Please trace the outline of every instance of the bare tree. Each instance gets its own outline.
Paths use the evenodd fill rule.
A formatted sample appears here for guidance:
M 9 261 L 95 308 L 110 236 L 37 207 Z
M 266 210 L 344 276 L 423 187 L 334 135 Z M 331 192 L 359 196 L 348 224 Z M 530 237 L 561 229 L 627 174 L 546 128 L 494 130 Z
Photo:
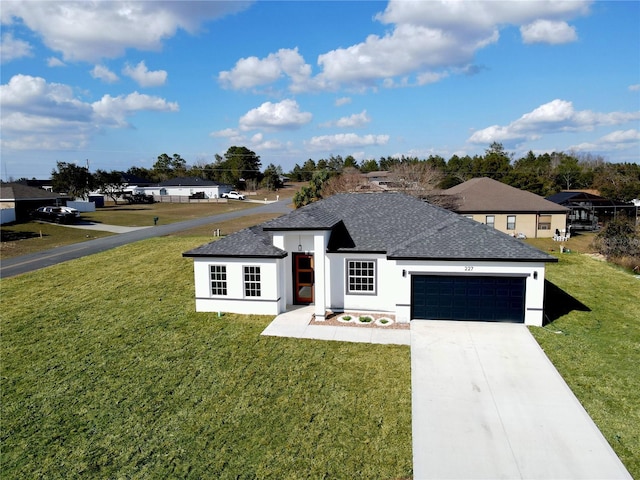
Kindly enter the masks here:
M 330 177 L 322 186 L 322 197 L 325 198 L 337 193 L 352 193 L 364 191 L 368 191 L 369 181 L 356 168 L 345 168 L 341 174 Z
M 438 188 L 444 177 L 444 175 L 442 171 L 424 162 L 408 162 L 395 165 L 390 169 L 391 177 L 391 187 L 396 190 L 421 199 L 438 206 L 449 209 L 453 208 L 458 200 L 453 196 L 445 194 Z

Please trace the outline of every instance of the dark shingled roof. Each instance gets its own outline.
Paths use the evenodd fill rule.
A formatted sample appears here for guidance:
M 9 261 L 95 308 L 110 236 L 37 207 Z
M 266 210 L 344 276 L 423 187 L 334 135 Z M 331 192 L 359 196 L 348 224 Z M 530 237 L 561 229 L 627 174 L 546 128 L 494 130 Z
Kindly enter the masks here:
M 19 183 L 2 183 L 0 186 L 0 199 L 5 200 L 54 200 L 61 197 L 61 194 L 54 193 L 38 188 L 32 187 Z
M 547 197 L 546 199 L 557 204 L 571 206 L 583 204 L 598 206 L 625 206 L 625 204 L 618 204 L 614 201 L 591 193 L 579 191 L 564 191 Z
M 240 257 L 263 258 L 282 258 L 288 256 L 286 252 L 272 245 L 272 236 L 265 232 L 260 225 L 241 230 L 228 236 L 204 245 L 184 253 L 183 256 L 188 257 Z
M 446 210 L 401 193 L 362 193 L 338 194 L 298 209 L 288 214 L 253 228 L 253 237 L 243 231 L 185 253 L 184 256 L 264 256 L 283 257 L 287 253 L 272 246 L 270 254 L 266 254 L 266 249 L 271 243 L 271 231 L 312 230 L 332 230 L 328 252 L 385 253 L 389 258 L 402 259 L 437 259 L 458 260 L 465 259 L 488 260 L 535 261 L 553 262 L 555 258 L 529 245 L 487 226 Z
M 567 213 L 569 210 L 531 192 L 521 190 L 490 178 L 483 177 L 481 178 L 474 178 L 444 191 L 445 194 L 454 195 L 457 200 L 457 207 L 453 210 L 460 213 L 502 212 L 507 213 Z

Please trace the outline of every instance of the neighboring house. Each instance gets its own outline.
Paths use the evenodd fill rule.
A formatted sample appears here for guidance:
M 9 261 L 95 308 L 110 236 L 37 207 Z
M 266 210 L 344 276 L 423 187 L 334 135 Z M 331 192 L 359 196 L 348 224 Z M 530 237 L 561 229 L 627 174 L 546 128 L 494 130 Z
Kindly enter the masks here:
M 172 196 L 189 197 L 195 195 L 202 195 L 206 198 L 220 198 L 222 193 L 230 192 L 233 188 L 231 185 L 223 184 L 217 182 L 196 177 L 180 177 L 165 181 L 155 185 L 143 187 L 137 187 L 133 193 L 140 193 L 148 195 L 161 196 Z
M 40 180 L 33 178 L 31 179 L 26 179 L 15 182 L 21 184 L 28 186 L 37 188 L 52 192 L 53 190 L 52 179 Z
M 0 183 L 0 209 L 5 210 L 14 209 L 14 219 L 8 221 L 26 221 L 30 219 L 30 213 L 39 207 L 50 205 L 65 205 L 68 197 L 39 188 L 31 187 L 21 183 Z M 5 211 L 3 218 L 11 218 L 10 213 Z
M 529 238 L 552 238 L 557 231 L 565 232 L 567 225 L 567 216 L 569 209 L 547 200 L 533 193 L 521 190 L 492 179 L 485 177 L 472 179 L 444 191 L 443 193 L 456 197 L 452 210 L 458 213 L 490 226 L 502 232 L 517 236 L 524 235 Z
M 388 190 L 393 188 L 394 178 L 390 172 L 386 171 L 372 171 L 362 175 L 373 187 L 373 189 L 382 190 Z
M 629 218 L 636 218 L 636 206 L 632 203 L 627 204 L 619 203 L 592 193 L 581 191 L 564 191 L 548 197 L 547 200 L 568 208 L 570 212 L 568 218 L 572 230 L 596 230 L 604 224 L 614 218 L 619 212 L 625 212 Z
M 464 217 L 401 193 L 388 192 L 338 194 L 302 207 L 274 220 L 238 232 L 182 254 L 194 259 L 196 311 L 276 315 L 293 305 L 314 304 L 315 320 L 324 320 L 328 312 L 380 312 L 392 315 L 401 323 L 414 319 L 478 320 L 523 322 L 529 325 L 543 325 L 545 264 L 557 259 L 521 241 Z

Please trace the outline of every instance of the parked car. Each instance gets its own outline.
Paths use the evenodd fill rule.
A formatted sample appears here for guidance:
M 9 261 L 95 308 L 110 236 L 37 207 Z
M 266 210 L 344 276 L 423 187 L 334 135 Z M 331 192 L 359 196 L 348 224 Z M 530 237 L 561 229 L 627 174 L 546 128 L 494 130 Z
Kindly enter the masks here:
M 66 212 L 74 216 L 76 219 L 77 221 L 80 217 L 80 212 L 78 209 L 66 206 L 61 206 L 63 207 L 60 207 L 63 212 Z
M 241 200 L 245 200 L 245 196 L 236 191 L 232 191 L 220 194 L 222 198 L 224 198 Z
M 58 223 L 73 223 L 79 219 L 79 213 L 77 210 L 66 207 L 49 206 L 39 207 L 39 208 L 32 212 L 32 218 L 40 220 Z
M 153 204 L 155 201 L 153 195 L 148 195 L 141 193 L 138 193 L 130 195 L 124 195 L 122 198 L 130 204 Z

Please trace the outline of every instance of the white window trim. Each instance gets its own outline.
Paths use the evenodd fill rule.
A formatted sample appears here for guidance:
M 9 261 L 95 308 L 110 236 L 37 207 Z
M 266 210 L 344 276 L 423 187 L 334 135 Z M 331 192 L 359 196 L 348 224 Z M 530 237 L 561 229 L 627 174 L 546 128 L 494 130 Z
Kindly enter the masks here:
M 507 222 L 506 226 L 507 230 L 516 230 L 516 225 L 517 225 L 516 221 L 517 221 L 516 215 L 508 215 L 507 218 Z M 510 223 L 508 219 L 513 218 L 513 222 L 512 227 L 510 227 Z
M 225 264 L 209 264 L 209 289 L 211 297 L 224 297 L 228 296 L 229 285 L 228 282 L 228 266 Z M 211 278 L 212 274 L 212 269 L 215 267 L 224 267 L 225 271 L 224 272 L 225 277 L 224 281 L 224 290 L 228 293 L 222 294 L 213 294 L 213 279 Z M 217 280 L 221 282 L 223 280 Z
M 495 228 L 495 215 L 486 215 L 485 219 L 486 225 L 490 226 L 493 228 Z M 491 222 L 489 222 L 489 219 L 491 219 Z
M 368 295 L 373 296 L 377 295 L 377 259 L 365 258 L 360 259 L 356 258 L 346 258 L 345 261 L 345 293 L 348 295 Z M 350 290 L 350 269 L 349 267 L 351 262 L 371 262 L 373 265 L 373 290 Z
M 254 298 L 262 298 L 262 272 L 261 265 L 243 265 L 242 268 L 243 294 L 243 298 L 253 299 Z M 257 281 L 252 280 L 247 282 L 246 277 L 246 268 L 253 268 L 258 269 L 259 280 Z M 247 295 L 247 287 L 249 284 L 253 285 L 257 285 L 258 289 L 258 295 Z

